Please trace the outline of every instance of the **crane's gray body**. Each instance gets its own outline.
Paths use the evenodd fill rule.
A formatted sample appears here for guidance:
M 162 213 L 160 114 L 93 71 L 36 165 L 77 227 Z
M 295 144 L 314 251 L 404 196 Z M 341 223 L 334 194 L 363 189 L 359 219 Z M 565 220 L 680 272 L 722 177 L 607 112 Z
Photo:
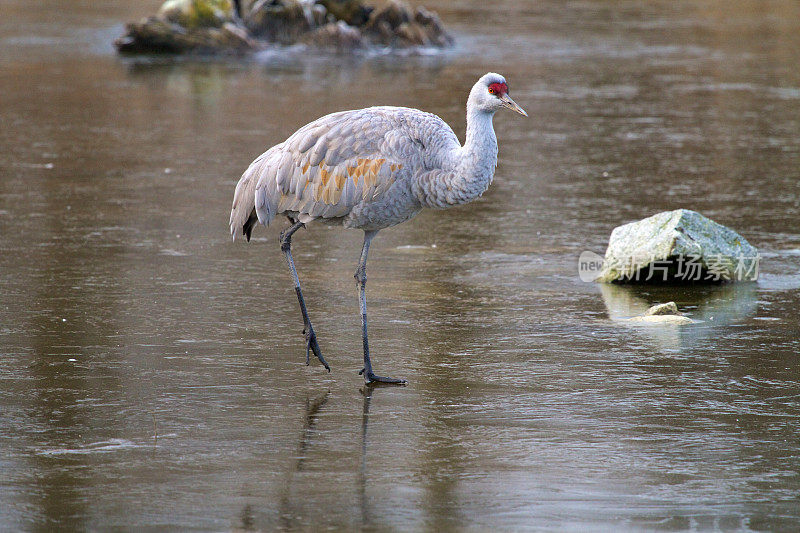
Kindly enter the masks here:
M 317 220 L 365 230 L 377 230 L 398 224 L 414 217 L 423 207 L 443 208 L 468 202 L 482 194 L 491 182 L 497 159 L 497 143 L 492 124 L 492 114 L 472 110 L 468 123 L 467 141 L 463 147 L 450 127 L 438 116 L 414 109 L 398 107 L 373 107 L 327 115 L 304 126 L 282 143 L 271 148 L 256 159 L 243 174 L 236 188 L 230 222 L 233 236 L 242 231 L 247 237 L 256 219 L 266 225 L 281 213 L 305 223 Z
M 368 383 L 378 382 L 400 384 L 403 380 L 375 375 L 371 364 L 367 337 L 366 288 L 366 264 L 370 243 L 379 230 L 411 219 L 425 207 L 440 209 L 469 202 L 482 194 L 492 181 L 497 161 L 498 147 L 492 121 L 495 112 L 502 106 L 526 114 L 507 94 L 508 87 L 503 76 L 489 72 L 472 87 L 467 104 L 467 135 L 463 147 L 450 127 L 437 116 L 414 109 L 397 107 L 376 107 L 330 114 L 302 127 L 285 141 L 267 150 L 250 165 L 238 182 L 231 211 L 230 227 L 234 240 L 240 232 L 249 239 L 256 221 L 268 225 L 278 214 L 286 214 L 293 224 L 281 234 L 281 247 L 291 272 L 304 322 L 307 364 L 311 350 L 328 370 L 307 311 L 291 251 L 291 236 L 307 223 L 317 220 L 364 230 L 362 254 L 355 276 L 358 285 L 364 350 L 364 366 L 361 372 Z

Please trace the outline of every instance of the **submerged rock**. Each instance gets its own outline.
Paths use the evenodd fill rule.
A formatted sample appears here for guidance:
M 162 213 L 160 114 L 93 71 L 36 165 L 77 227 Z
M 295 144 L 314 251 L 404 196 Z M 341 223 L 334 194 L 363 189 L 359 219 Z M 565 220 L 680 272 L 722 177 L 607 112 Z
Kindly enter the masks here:
M 680 209 L 673 211 L 660 213 L 640 221 L 619 226 L 613 230 L 600 273 L 594 281 L 603 282 L 643 282 L 647 283 L 749 281 L 757 279 L 759 258 L 758 251 L 736 232 L 709 219 L 694 211 Z
M 694 321 L 687 317 L 678 315 L 654 315 L 650 316 L 644 316 L 634 317 L 627 319 L 627 322 L 633 323 L 650 324 L 681 325 L 692 324 Z
M 660 315 L 678 315 L 680 314 L 675 303 L 676 302 L 669 302 L 662 304 L 658 304 L 651 307 L 645 312 L 645 316 Z
M 240 0 L 167 0 L 155 16 L 127 25 L 125 35 L 114 42 L 121 53 L 240 53 L 264 48 L 272 44 L 288 45 L 298 43 L 339 50 L 359 48 L 370 44 L 401 48 L 413 46 L 449 46 L 453 42 L 437 15 L 420 7 L 414 10 L 398 0 L 391 0 L 377 8 L 365 4 L 359 0 L 258 0 L 252 3 Z
M 645 312 L 644 316 L 636 316 L 626 320 L 627 322 L 657 324 L 670 324 L 674 325 L 689 324 L 695 322 L 689 318 L 682 315 L 678 310 L 674 301 L 662 304 L 658 304 L 651 307 Z
M 709 325 L 722 326 L 740 322 L 753 316 L 758 310 L 757 288 L 751 283 L 736 283 L 699 285 L 687 291 L 685 287 L 664 285 L 645 287 L 641 285 L 612 283 L 599 285 L 599 288 L 610 320 L 627 324 L 629 317 L 644 316 L 653 305 L 652 301 L 668 301 L 672 298 L 681 298 L 681 304 L 691 308 L 691 318 L 696 322 L 703 322 Z M 714 333 L 713 329 L 692 330 L 693 339 L 706 338 Z

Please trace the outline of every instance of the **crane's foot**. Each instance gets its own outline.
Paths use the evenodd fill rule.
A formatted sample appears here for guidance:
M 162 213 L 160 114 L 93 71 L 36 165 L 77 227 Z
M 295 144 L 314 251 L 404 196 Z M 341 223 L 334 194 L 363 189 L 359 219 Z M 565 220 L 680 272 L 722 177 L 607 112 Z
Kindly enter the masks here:
M 306 340 L 306 365 L 310 365 L 310 354 L 312 351 L 317 358 L 326 369 L 328 372 L 332 371 L 322 355 L 321 350 L 317 341 L 315 333 L 310 323 L 304 328 L 303 332 Z
M 362 368 L 359 372 L 359 375 L 364 375 L 364 378 L 367 385 L 388 384 L 399 385 L 403 385 L 408 384 L 406 380 L 388 377 L 378 376 L 371 372 L 365 372 L 366 368 Z

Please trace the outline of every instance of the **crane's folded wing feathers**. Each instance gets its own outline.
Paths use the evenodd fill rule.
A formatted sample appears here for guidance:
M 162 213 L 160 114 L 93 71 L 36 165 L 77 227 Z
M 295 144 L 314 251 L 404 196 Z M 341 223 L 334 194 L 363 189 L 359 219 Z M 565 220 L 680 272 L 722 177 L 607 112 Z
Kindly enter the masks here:
M 248 239 L 256 219 L 266 225 L 280 212 L 295 212 L 302 223 L 318 218 L 333 218 L 346 216 L 357 203 L 378 199 L 399 179 L 405 179 L 416 169 L 425 166 L 424 143 L 415 138 L 431 132 L 419 131 L 420 121 L 435 124 L 440 142 L 460 145 L 448 126 L 437 117 L 420 111 L 402 108 L 369 108 L 360 110 L 335 113 L 321 118 L 301 128 L 284 142 L 271 148 L 254 161 L 241 177 L 236 189 L 230 222 L 234 239 L 239 228 Z

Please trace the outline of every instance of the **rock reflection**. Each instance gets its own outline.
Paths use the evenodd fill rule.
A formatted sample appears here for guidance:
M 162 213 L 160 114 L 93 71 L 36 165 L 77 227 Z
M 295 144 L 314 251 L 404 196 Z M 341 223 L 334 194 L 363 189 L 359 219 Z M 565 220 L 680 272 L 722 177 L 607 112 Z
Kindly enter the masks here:
M 651 339 L 663 350 L 684 349 L 701 339 L 712 335 L 716 327 L 729 325 L 747 318 L 755 314 L 757 310 L 757 283 L 734 283 L 701 287 L 673 286 L 643 286 L 608 284 L 600 284 L 600 290 L 611 320 L 635 329 Z M 680 326 L 664 324 L 630 323 L 626 319 L 643 314 L 653 304 L 675 301 L 680 311 L 698 322 Z

